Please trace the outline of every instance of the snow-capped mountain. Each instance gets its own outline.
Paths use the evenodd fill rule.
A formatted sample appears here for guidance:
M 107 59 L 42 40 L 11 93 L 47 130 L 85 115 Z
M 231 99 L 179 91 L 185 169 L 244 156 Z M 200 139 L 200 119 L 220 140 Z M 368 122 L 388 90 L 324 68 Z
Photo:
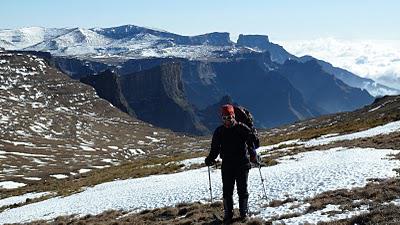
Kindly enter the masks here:
M 49 40 L 68 33 L 72 30 L 68 28 L 53 28 L 31 27 L 25 27 L 27 28 L 15 29 L 0 29 L 0 47 L 10 50 L 20 50 L 32 46 L 41 42 Z
M 71 30 L 63 35 L 48 39 L 41 42 L 32 46 L 24 48 L 28 50 L 47 51 L 57 55 L 69 55 L 92 54 L 96 54 L 99 52 L 96 50 L 102 46 L 107 46 L 111 41 L 107 38 L 92 31 L 87 29 L 77 28 Z
M 174 57 L 195 60 L 226 59 L 238 54 L 265 51 L 269 51 L 272 61 L 282 64 L 288 59 L 302 60 L 285 50 L 282 46 L 272 43 L 266 35 L 240 35 L 237 44 L 230 40 L 228 32 L 217 32 L 194 36 L 185 36 L 163 31 L 131 25 L 118 26 L 120 27 L 102 28 L 48 28 L 34 27 L 11 30 L 7 29 L 0 30 L 0 47 L 10 50 L 24 50 L 45 51 L 57 56 L 73 56 L 100 60 L 114 58 L 123 59 L 164 58 Z M 385 86 L 368 79 L 363 79 L 352 73 L 328 66 L 322 61 L 318 61 L 326 72 L 331 73 L 350 86 L 364 89 L 374 96 L 400 94 L 399 90 Z
M 229 38 L 229 33 L 223 33 L 217 32 L 195 36 L 184 36 L 171 33 L 165 31 L 161 31 L 130 25 L 110 28 L 93 28 L 89 29 L 83 28 L 48 29 L 39 27 L 25 28 L 14 30 L 0 30 L 0 46 L 8 50 L 24 50 L 47 51 L 55 55 L 70 56 L 88 56 L 100 58 L 103 57 L 116 56 L 126 58 L 168 57 L 201 58 L 221 57 L 220 52 L 230 52 L 234 53 L 237 49 Z

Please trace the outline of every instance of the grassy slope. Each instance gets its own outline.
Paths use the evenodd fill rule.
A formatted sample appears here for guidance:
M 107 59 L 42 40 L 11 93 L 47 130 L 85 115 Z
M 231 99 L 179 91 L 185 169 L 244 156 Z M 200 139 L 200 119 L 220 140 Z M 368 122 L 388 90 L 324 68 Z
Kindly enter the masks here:
M 376 100 L 373 104 L 357 111 L 326 116 L 315 119 L 304 121 L 276 129 L 261 132 L 262 140 L 263 145 L 272 144 L 287 140 L 300 138 L 307 139 L 329 133 L 347 133 L 362 130 L 396 120 L 400 120 L 400 97 L 396 96 L 392 97 L 387 97 Z M 122 179 L 146 176 L 153 174 L 170 173 L 179 171 L 180 166 L 176 164 L 168 164 L 168 162 L 181 160 L 194 157 L 203 156 L 208 152 L 197 152 L 195 155 L 189 154 L 170 155 L 163 158 L 146 159 L 129 162 L 116 166 L 95 171 L 78 177 L 65 180 L 51 180 L 45 181 L 35 186 L 30 186 L 10 191 L 8 195 L 15 195 L 33 191 L 55 191 L 61 194 L 69 194 L 78 191 L 81 187 L 93 185 L 116 179 Z M 153 220 L 159 221 L 155 224 L 191 224 L 190 213 L 180 216 L 179 212 L 183 207 L 196 208 L 195 213 L 206 212 L 204 218 L 198 219 L 204 221 L 197 224 L 217 224 L 221 223 L 206 210 L 215 207 L 211 205 L 203 205 L 196 203 L 193 204 L 166 209 L 159 209 L 155 211 L 145 211 L 138 214 L 130 214 L 129 218 L 133 221 L 141 221 L 145 214 L 147 219 L 142 220 L 153 224 Z M 99 216 L 89 216 L 84 219 L 65 218 L 59 224 L 67 223 L 74 221 L 72 224 L 93 224 L 96 219 L 108 214 L 105 213 Z M 125 224 L 115 219 L 127 212 L 112 212 L 101 224 Z M 380 137 L 375 137 L 368 146 L 379 147 L 378 144 L 387 143 L 380 141 Z M 323 207 L 325 203 L 315 203 L 315 208 Z M 316 196 L 315 199 L 308 200 L 318 202 L 321 196 Z M 253 221 L 247 224 L 260 224 L 260 221 Z M 396 189 L 393 191 L 400 196 L 400 191 Z M 182 219 L 167 220 L 178 216 Z M 400 135 L 396 135 L 395 142 L 400 139 Z M 222 208 L 219 204 L 217 212 L 221 212 Z M 150 168 L 145 165 L 158 165 Z M 389 148 L 392 146 L 387 144 L 383 147 Z M 393 207 L 385 210 L 393 211 Z M 348 220 L 339 224 L 346 224 Z M 388 183 L 382 183 L 383 187 Z M 338 190 L 337 194 L 338 196 L 341 190 Z M 376 210 L 382 210 L 379 206 Z M 373 213 L 367 217 L 373 217 Z M 335 199 L 333 203 L 339 201 Z M 375 108 L 385 105 L 378 109 Z M 204 142 L 205 147 L 208 143 Z

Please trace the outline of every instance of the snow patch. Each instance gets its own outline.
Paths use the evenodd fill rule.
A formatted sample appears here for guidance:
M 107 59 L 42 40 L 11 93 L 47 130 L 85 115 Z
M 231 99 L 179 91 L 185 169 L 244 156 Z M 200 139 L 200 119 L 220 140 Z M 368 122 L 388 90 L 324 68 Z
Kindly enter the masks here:
M 10 143 L 16 146 L 22 145 L 23 146 L 31 147 L 35 147 L 37 146 L 32 143 L 28 142 L 9 141 L 10 140 L 2 140 L 3 142 Z
M 19 196 L 15 196 L 7 198 L 1 199 L 0 200 L 0 208 L 5 206 L 22 203 L 26 202 L 27 199 L 33 199 L 38 198 L 51 194 L 51 192 L 42 192 L 38 193 L 29 193 Z
M 91 147 L 84 144 L 82 144 L 79 146 L 82 150 L 87 151 L 97 151 L 95 149 Z
M 49 176 L 57 179 L 63 179 L 68 178 L 68 176 L 64 174 L 53 174 Z
M 23 179 L 33 181 L 38 181 L 42 179 L 43 178 L 35 177 L 23 177 Z
M 25 186 L 27 185 L 23 183 L 20 183 L 12 181 L 4 181 L 0 182 L 0 189 L 14 189 Z
M 204 159 L 206 158 L 203 157 L 197 157 L 199 158 L 195 158 L 183 160 L 178 162 L 179 164 L 183 164 L 185 167 L 189 167 L 196 164 L 200 164 L 204 163 Z
M 81 169 L 77 172 L 79 173 L 83 174 L 81 173 L 86 173 L 91 171 L 91 169 Z
M 374 108 L 369 110 L 368 112 L 372 112 L 377 110 L 381 108 L 383 106 L 381 105 L 378 106 Z
M 0 150 L 0 155 L 4 154 L 8 154 L 20 156 L 33 157 L 55 157 L 50 155 L 36 154 L 25 153 L 19 152 L 9 152 Z
M 108 163 L 113 163 L 113 159 L 103 159 L 100 161 Z
M 131 155 L 135 155 L 144 154 L 146 153 L 141 149 L 129 149 L 127 150 Z
M 144 137 L 150 140 L 150 141 L 156 143 L 161 141 L 161 140 L 150 136 L 146 136 Z

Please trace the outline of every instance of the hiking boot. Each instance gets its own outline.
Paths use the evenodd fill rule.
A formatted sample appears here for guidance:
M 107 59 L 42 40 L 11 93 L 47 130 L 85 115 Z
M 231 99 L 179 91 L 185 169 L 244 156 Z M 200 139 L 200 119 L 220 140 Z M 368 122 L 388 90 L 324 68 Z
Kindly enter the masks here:
M 248 215 L 244 214 L 243 216 L 241 213 L 239 220 L 242 222 L 246 222 L 248 219 L 249 218 Z
M 227 224 L 225 225 L 230 224 L 232 223 L 232 221 L 233 215 L 232 214 L 230 215 L 225 215 L 223 220 L 223 224 Z
M 227 198 L 225 198 L 223 199 L 224 211 L 224 216 L 223 223 L 226 224 L 230 224 L 232 222 L 233 214 L 233 198 L 231 197 Z
M 239 198 L 239 208 L 240 216 L 240 220 L 246 220 L 248 217 L 248 197 L 244 197 L 246 198 Z

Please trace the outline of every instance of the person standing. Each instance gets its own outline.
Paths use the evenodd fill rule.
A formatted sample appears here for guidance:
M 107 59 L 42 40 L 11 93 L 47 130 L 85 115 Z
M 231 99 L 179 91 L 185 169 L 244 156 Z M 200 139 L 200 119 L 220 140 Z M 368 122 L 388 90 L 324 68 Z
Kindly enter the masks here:
M 233 216 L 233 194 L 235 182 L 239 199 L 239 205 L 240 219 L 245 220 L 248 216 L 248 197 L 249 195 L 247 187 L 249 170 L 250 170 L 251 166 L 250 162 L 258 163 L 257 156 L 255 149 L 259 146 L 254 143 L 258 143 L 258 139 L 249 127 L 243 123 L 235 121 L 235 116 L 234 107 L 229 104 L 221 106 L 221 113 L 223 124 L 216 129 L 213 134 L 210 153 L 205 159 L 205 164 L 209 166 L 213 165 L 218 154 L 222 160 L 221 173 L 222 173 L 223 193 L 224 219 L 224 223 L 231 223 Z

